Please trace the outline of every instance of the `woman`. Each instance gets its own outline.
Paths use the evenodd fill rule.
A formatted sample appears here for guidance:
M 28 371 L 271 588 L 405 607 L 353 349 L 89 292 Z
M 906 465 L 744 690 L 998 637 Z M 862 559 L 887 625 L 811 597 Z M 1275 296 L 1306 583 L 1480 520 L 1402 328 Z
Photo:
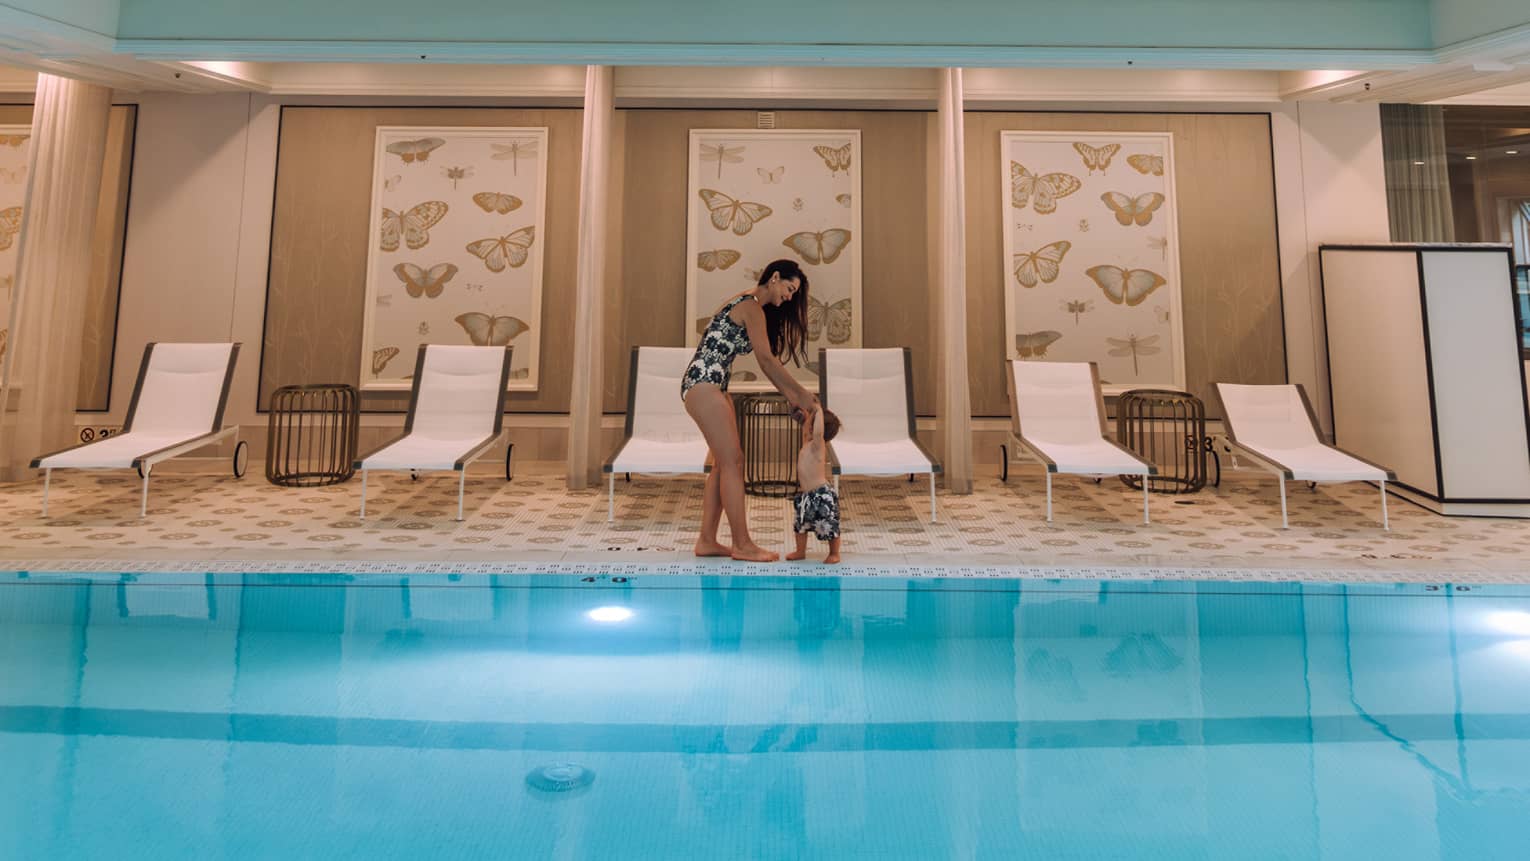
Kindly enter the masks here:
M 810 414 L 818 399 L 788 373 L 782 360 L 802 363 L 807 330 L 808 278 L 794 261 L 782 259 L 770 263 L 761 273 L 756 287 L 735 296 L 718 310 L 705 330 L 681 383 L 681 395 L 687 411 L 705 436 L 714 464 L 706 481 L 701 532 L 694 549 L 697 556 L 729 556 L 738 560 L 766 562 L 777 560 L 778 555 L 759 546 L 750 538 L 746 513 L 741 446 L 731 397 L 727 392 L 734 358 L 753 352 L 764 374 L 795 408 Z M 733 546 L 721 544 L 717 539 L 720 517 L 726 512 Z

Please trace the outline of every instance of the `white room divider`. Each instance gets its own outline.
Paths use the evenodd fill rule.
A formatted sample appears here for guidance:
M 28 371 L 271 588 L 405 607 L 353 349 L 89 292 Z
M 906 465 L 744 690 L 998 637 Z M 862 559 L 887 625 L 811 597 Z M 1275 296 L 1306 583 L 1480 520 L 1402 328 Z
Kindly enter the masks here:
M 1370 244 L 1321 246 L 1320 255 L 1336 445 L 1395 470 L 1399 494 L 1440 513 L 1530 517 L 1530 400 L 1527 395 L 1509 246 L 1494 244 Z

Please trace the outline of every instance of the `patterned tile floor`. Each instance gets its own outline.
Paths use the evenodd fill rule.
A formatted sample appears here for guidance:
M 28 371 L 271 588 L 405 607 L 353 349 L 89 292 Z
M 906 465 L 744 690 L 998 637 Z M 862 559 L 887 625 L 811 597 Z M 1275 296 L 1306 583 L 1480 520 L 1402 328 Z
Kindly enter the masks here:
M 270 486 L 253 463 L 244 480 L 190 472 L 165 472 L 154 477 L 148 519 L 137 519 L 138 480 L 127 472 L 56 474 L 48 519 L 39 516 L 41 483 L 0 486 L 0 568 L 389 571 L 406 570 L 579 570 L 639 566 L 658 573 L 863 574 L 1270 580 L 1415 581 L 1530 583 L 1530 521 L 1442 517 L 1393 498 L 1391 533 L 1381 530 L 1376 489 L 1358 484 L 1296 487 L 1290 496 L 1291 530 L 1280 530 L 1276 484 L 1260 473 L 1230 472 L 1221 487 L 1186 497 L 1154 496 L 1152 525 L 1141 524 L 1140 496 L 1114 480 L 1057 479 L 1055 523 L 1046 524 L 1041 474 L 1037 468 L 1015 468 L 1006 485 L 985 469 L 972 496 L 939 496 L 940 523 L 929 524 L 927 485 L 899 480 L 847 479 L 844 484 L 844 565 L 832 570 L 818 563 L 823 548 L 812 543 L 808 562 L 759 565 L 694 560 L 689 552 L 700 511 L 700 483 L 694 478 L 641 478 L 617 483 L 617 520 L 607 524 L 605 490 L 567 491 L 555 464 L 522 464 L 509 484 L 486 470 L 468 477 L 466 521 L 454 522 L 456 482 L 442 473 L 413 482 L 402 473 L 372 476 L 367 521 L 356 518 L 359 482 L 314 490 Z M 760 543 L 783 548 L 790 539 L 788 500 L 749 498 L 750 525 Z

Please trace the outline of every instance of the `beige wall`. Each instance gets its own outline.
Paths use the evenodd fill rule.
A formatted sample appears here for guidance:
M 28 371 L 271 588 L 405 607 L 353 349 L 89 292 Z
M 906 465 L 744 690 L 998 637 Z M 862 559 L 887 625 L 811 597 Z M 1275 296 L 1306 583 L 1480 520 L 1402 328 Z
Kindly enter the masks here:
M 966 119 L 967 171 L 968 329 L 973 411 L 976 416 L 1007 416 L 1009 412 L 1003 362 L 1008 353 L 1004 338 L 1006 268 L 1002 248 L 1002 170 L 998 135 L 1005 130 L 1168 131 L 1174 134 L 1187 389 L 1203 398 L 1214 415 L 1211 382 L 1274 383 L 1286 382 L 1272 150 L 1269 119 L 1263 114 L 1048 113 L 968 112 Z
M 91 246 L 92 268 L 83 333 L 77 409 L 81 411 L 107 411 L 109 404 L 118 305 L 137 112 L 136 105 L 116 105 L 110 110 L 107 146 L 93 240 Z M 31 105 L 0 105 L 0 124 L 31 124 L 33 110 Z
M 375 128 L 380 125 L 451 126 L 527 126 L 548 128 L 546 225 L 545 229 L 540 391 L 509 395 L 510 411 L 567 412 L 572 366 L 558 355 L 572 339 L 573 307 L 582 116 L 579 110 L 417 109 L 361 107 L 288 107 L 282 110 L 263 350 L 260 403 L 267 404 L 271 392 L 282 385 L 333 382 L 358 384 L 362 334 Z M 407 399 L 367 396 L 364 406 L 401 409 Z

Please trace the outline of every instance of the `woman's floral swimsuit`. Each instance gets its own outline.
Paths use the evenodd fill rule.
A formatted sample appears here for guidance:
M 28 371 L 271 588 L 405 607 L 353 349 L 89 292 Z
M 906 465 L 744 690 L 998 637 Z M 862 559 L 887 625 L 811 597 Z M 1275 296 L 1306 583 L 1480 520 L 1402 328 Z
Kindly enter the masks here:
M 703 333 L 692 359 L 685 372 L 681 385 L 682 400 L 692 387 L 701 382 L 712 383 L 727 392 L 733 362 L 738 356 L 751 353 L 753 348 L 746 327 L 734 322 L 729 315 L 738 304 L 752 296 L 744 294 L 728 302 L 714 316 Z

